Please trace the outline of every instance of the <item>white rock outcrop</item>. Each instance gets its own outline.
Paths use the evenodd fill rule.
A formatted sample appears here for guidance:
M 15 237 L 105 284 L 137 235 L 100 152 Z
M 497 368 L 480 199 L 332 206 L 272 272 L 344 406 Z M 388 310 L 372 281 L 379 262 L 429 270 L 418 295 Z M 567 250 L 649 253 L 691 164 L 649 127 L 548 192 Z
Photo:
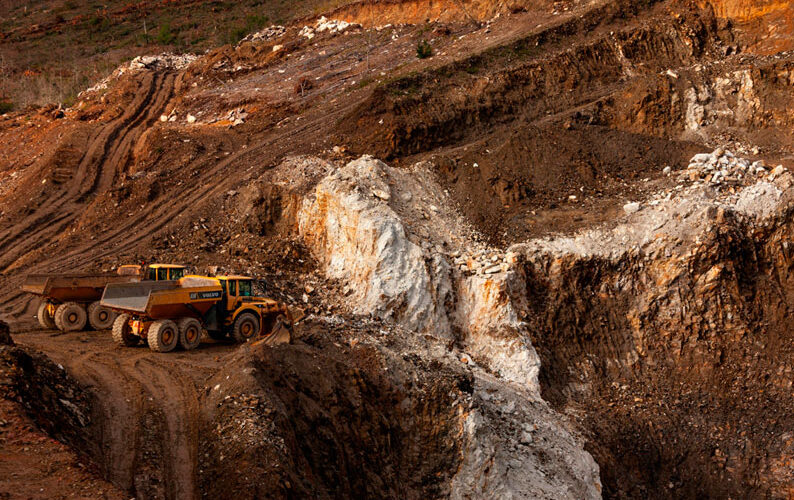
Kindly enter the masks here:
M 357 312 L 395 321 L 407 329 L 457 338 L 478 363 L 486 365 L 506 380 L 517 383 L 539 398 L 538 374 L 540 361 L 514 311 L 508 285 L 513 273 L 502 255 L 490 248 L 480 251 L 481 257 L 472 265 L 480 271 L 462 270 L 454 263 L 462 258 L 452 256 L 477 247 L 460 216 L 452 210 L 449 199 L 435 199 L 443 190 L 421 164 L 412 170 L 396 169 L 366 155 L 334 172 L 319 182 L 311 196 L 306 198 L 298 217 L 298 229 L 304 240 L 330 277 L 347 281 L 352 291 L 351 298 Z M 425 208 L 436 207 L 428 212 Z
M 323 265 L 329 277 L 346 280 L 350 283 L 353 291 L 351 297 L 357 312 L 393 320 L 412 330 L 451 334 L 450 324 L 443 306 L 451 291 L 446 262 L 440 258 L 427 258 L 422 248 L 409 240 L 398 216 L 381 198 L 391 191 L 384 179 L 385 163 L 364 157 L 331 174 L 319 183 L 312 196 L 306 200 L 298 218 L 299 230 L 306 243 Z M 372 193 L 383 193 L 380 198 Z

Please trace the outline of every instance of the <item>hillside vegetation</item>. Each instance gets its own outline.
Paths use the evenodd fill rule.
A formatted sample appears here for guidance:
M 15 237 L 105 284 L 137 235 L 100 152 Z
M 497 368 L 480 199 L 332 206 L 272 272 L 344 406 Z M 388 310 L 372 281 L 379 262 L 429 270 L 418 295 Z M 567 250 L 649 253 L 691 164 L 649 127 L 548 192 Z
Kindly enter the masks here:
M 297 17 L 310 15 L 338 4 L 342 0 L 250 0 L 232 1 L 210 0 L 108 0 L 98 1 L 52 0 L 18 2 L 5 0 L 0 2 L 0 112 L 52 103 L 70 104 L 79 91 L 105 76 L 120 63 L 139 55 L 167 51 L 190 52 L 198 53 L 217 46 L 237 42 L 247 34 L 267 25 L 285 23 Z

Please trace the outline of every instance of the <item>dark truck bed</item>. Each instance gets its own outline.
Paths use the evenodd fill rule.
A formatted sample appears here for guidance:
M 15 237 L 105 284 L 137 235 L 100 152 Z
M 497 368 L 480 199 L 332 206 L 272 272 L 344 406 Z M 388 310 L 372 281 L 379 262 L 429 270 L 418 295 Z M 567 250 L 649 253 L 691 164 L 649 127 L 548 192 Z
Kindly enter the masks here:
M 113 283 L 126 283 L 140 280 L 137 276 L 122 276 L 110 273 L 104 274 L 34 274 L 28 276 L 22 286 L 22 291 L 41 296 L 52 302 L 92 302 L 100 299 L 106 285 Z
M 106 307 L 125 312 L 145 313 L 151 293 L 164 290 L 171 290 L 180 288 L 180 283 L 177 279 L 172 281 L 147 281 L 125 284 L 127 283 L 116 284 L 106 288 L 102 297 L 101 304 Z

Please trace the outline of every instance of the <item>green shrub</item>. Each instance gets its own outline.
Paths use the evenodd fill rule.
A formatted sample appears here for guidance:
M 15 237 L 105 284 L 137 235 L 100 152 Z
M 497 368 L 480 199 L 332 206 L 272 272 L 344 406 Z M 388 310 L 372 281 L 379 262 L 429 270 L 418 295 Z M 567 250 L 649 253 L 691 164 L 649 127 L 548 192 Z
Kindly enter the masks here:
M 14 109 L 14 106 L 12 102 L 8 101 L 0 101 L 0 114 L 8 113 Z
M 424 40 L 419 40 L 416 51 L 417 57 L 420 59 L 430 58 L 433 54 L 433 50 L 431 46 L 428 42 Z
M 246 19 L 246 28 L 249 32 L 263 28 L 267 23 L 269 19 L 267 15 L 248 15 Z
M 164 45 L 168 45 L 174 42 L 175 37 L 171 29 L 169 21 L 161 25 L 156 39 L 159 44 Z

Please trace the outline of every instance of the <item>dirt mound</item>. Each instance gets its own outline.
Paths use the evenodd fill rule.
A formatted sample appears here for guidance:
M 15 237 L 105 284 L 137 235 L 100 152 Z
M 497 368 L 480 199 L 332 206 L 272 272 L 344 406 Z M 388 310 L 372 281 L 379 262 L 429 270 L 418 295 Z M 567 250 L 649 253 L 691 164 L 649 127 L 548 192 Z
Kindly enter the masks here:
M 618 131 L 605 127 L 587 124 L 588 116 L 578 116 L 563 125 L 553 124 L 514 127 L 508 133 L 492 134 L 463 151 L 457 150 L 432 158 L 439 177 L 467 216 L 492 241 L 506 243 L 522 241 L 531 236 L 569 231 L 610 221 L 620 214 L 624 203 L 656 188 L 659 182 L 647 183 L 643 180 L 658 178 L 666 166 L 677 170 L 685 167 L 698 147 L 692 143 L 673 141 Z

